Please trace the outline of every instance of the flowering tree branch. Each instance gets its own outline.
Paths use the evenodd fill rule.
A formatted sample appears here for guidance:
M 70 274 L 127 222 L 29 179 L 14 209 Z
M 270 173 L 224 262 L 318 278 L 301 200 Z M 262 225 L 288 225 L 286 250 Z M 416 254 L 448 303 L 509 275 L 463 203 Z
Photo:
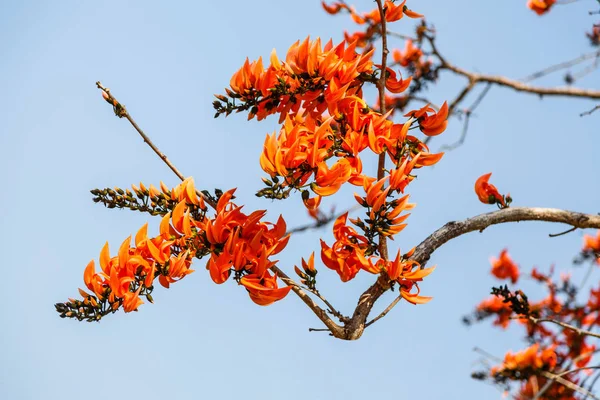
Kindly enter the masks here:
M 503 223 L 525 221 L 539 221 L 563 223 L 578 228 L 600 228 L 600 216 L 550 208 L 540 208 L 513 207 L 480 215 L 461 221 L 455 221 L 449 222 L 431 234 L 417 246 L 411 259 L 417 262 L 424 268 L 434 251 L 452 239 L 474 231 L 483 231 L 489 226 Z M 377 281 L 362 294 L 351 320 L 347 326 L 348 339 L 358 339 L 366 327 L 387 314 L 400 300 L 396 299 L 383 311 L 382 316 L 378 316 L 367 324 L 366 320 L 374 304 L 391 286 L 389 281 L 383 273 L 378 277 Z
M 502 223 L 533 220 L 564 223 L 576 228 L 600 228 L 600 216 L 555 209 L 541 208 L 509 208 L 477 216 L 462 221 L 448 223 L 433 233 L 417 246 L 411 260 L 418 262 L 422 267 L 426 264 L 434 251 L 445 243 L 459 236 L 474 231 L 482 231 L 489 226 Z M 349 340 L 355 340 L 361 337 L 364 329 L 383 317 L 400 301 L 400 297 L 396 298 L 384 311 L 371 321 L 366 322 L 369 314 L 376 301 L 388 290 L 393 286 L 385 270 L 381 272 L 375 283 L 362 294 L 351 318 L 346 317 L 333 307 L 319 292 L 309 291 L 323 301 L 329 309 L 329 313 L 338 318 L 343 325 L 339 325 L 332 320 L 327 311 L 320 307 L 300 285 L 293 280 L 277 266 L 272 266 L 271 269 L 308 306 L 323 323 L 334 337 Z M 125 109 L 112 95 L 108 90 L 98 83 L 98 87 L 103 91 L 103 96 L 113 107 L 118 116 L 127 118 L 144 140 L 167 165 L 175 172 L 177 176 L 183 179 L 183 175 L 178 170 L 141 130 Z M 198 194 L 204 197 L 203 193 Z
M 102 90 L 102 95 L 107 102 L 112 105 L 115 113 L 119 118 L 126 118 L 145 141 L 152 149 L 182 181 L 186 179 L 184 176 L 167 157 L 150 139 L 141 129 L 130 115 L 122 104 L 111 94 L 109 89 L 105 87 L 98 81 L 96 84 L 98 88 Z M 292 291 L 304 302 L 327 327 L 334 336 L 341 335 L 341 327 L 334 322 L 329 316 L 326 311 L 317 305 L 312 299 L 302 288 L 302 287 L 276 266 L 269 268 L 287 285 L 291 287 Z M 202 192 L 196 191 L 197 195 L 203 198 L 212 208 L 216 208 L 216 203 L 209 198 Z M 332 314 L 344 318 L 341 314 L 326 301 L 322 296 L 315 294 L 329 307 Z

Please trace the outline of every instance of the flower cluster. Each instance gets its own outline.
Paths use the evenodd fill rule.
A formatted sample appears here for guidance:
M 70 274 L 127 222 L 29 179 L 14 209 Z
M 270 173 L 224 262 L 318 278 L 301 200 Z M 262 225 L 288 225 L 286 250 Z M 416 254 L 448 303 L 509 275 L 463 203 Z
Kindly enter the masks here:
M 355 196 L 359 204 L 366 209 L 368 219 L 356 218 L 349 221 L 365 232 L 361 234 L 347 224 L 348 214 L 338 217 L 333 229 L 335 241 L 331 247 L 325 241 L 321 240 L 321 259 L 328 268 L 336 271 L 344 282 L 353 279 L 361 269 L 373 273 L 380 273 L 383 266 L 375 266 L 369 258 L 377 253 L 376 237 L 395 235 L 405 227 L 404 221 L 409 215 L 400 213 L 413 207 L 408 201 L 407 195 L 395 199 L 393 194 L 402 193 L 414 177 L 412 170 L 438 163 L 442 155 L 429 153 L 427 146 L 416 137 L 408 134 L 410 128 L 417 128 L 427 136 L 439 135 L 447 126 L 448 108 L 446 102 L 438 112 L 428 106 L 408 113 L 406 123 L 395 123 L 388 119 L 391 113 L 383 114 L 370 108 L 362 96 L 362 86 L 368 82 L 376 82 L 380 73 L 386 73 L 386 89 L 393 93 L 399 93 L 407 89 L 411 79 L 404 80 L 391 69 L 381 70 L 370 61 L 372 51 L 359 55 L 355 50 L 356 44 L 332 46 L 330 42 L 322 49 L 319 39 L 312 41 L 306 40 L 302 43 L 295 43 L 289 51 L 283 64 L 273 54 L 270 67 L 263 69 L 261 61 L 248 63 L 234 75 L 228 96 L 242 102 L 234 106 L 233 99 L 226 107 L 219 103 L 220 110 L 234 109 L 245 110 L 248 103 L 257 104 L 256 110 L 250 110 L 250 118 L 255 114 L 260 118 L 277 112 L 284 123 L 279 134 L 267 135 L 259 163 L 270 179 L 264 179 L 267 186 L 258 195 L 273 198 L 286 198 L 292 189 L 302 190 L 303 202 L 308 209 L 314 211 L 323 197 L 335 194 L 345 183 L 363 187 L 366 196 Z M 394 163 L 388 175 L 378 180 L 362 173 L 361 153 L 367 150 L 377 155 L 384 154 Z
M 436 267 L 423 268 L 415 261 L 410 259 L 415 249 L 414 248 L 411 251 L 403 255 L 401 255 L 399 250 L 396 257 L 393 261 L 385 261 L 381 259 L 377 262 L 376 266 L 385 271 L 392 282 L 397 283 L 400 288 L 400 294 L 404 299 L 413 304 L 421 304 L 429 302 L 432 298 L 427 296 L 419 296 L 420 291 L 418 287 L 418 282 L 422 281 L 424 277 L 428 276 Z M 413 289 L 416 289 L 416 293 L 413 293 Z
M 142 296 L 151 302 L 155 278 L 165 289 L 194 271 L 190 267 L 193 259 L 210 254 L 207 268 L 214 283 L 224 283 L 232 273 L 238 282 L 246 288 L 252 300 L 259 305 L 268 305 L 286 296 L 290 288 L 278 288 L 276 277 L 267 270 L 276 264 L 270 258 L 285 248 L 289 238 L 284 220 L 280 217 L 276 224 L 261 222 L 266 211 L 256 211 L 248 215 L 242 212 L 240 207 L 231 202 L 235 188 L 220 195 L 213 218 L 206 217 L 207 208 L 203 198 L 198 195 L 192 179 L 188 179 L 172 190 L 161 184 L 162 192 L 153 186 L 132 186 L 133 191 L 117 189 L 111 192 L 111 201 L 119 204 L 126 200 L 130 202 L 133 194 L 142 199 L 146 207 L 152 207 L 150 213 L 158 213 L 161 206 L 173 208 L 162 217 L 159 235 L 155 237 L 148 237 L 148 224 L 144 225 L 135 235 L 133 247 L 130 236 L 122 243 L 117 254 L 111 258 L 108 243 L 102 249 L 99 260 L 101 270 L 97 272 L 93 259 L 86 267 L 84 273 L 84 283 L 90 293 L 80 289 L 83 300 L 70 299 L 68 303 L 59 303 L 55 306 L 62 316 L 91 321 L 100 320 L 103 316 L 116 311 L 121 307 L 126 312 L 136 311 L 143 302 Z M 101 197 L 109 191 L 97 191 Z
M 363 42 L 371 38 L 348 38 L 337 45 L 307 38 L 292 45 L 282 60 L 273 49 L 268 63 L 246 60 L 240 69 L 234 73 L 224 94 L 217 95 L 213 105 L 216 117 L 246 111 L 249 119 L 263 120 L 269 116 L 277 116 L 282 129 L 266 136 L 259 162 L 267 176 L 257 196 L 272 199 L 284 199 L 300 191 L 303 205 L 318 222 L 324 218 L 319 209 L 322 197 L 334 195 L 347 183 L 365 192 L 354 196 L 367 217 L 350 219 L 347 213 L 338 218 L 333 228 L 334 243 L 321 242 L 321 261 L 345 282 L 352 279 L 362 270 L 388 278 L 391 286 L 399 286 L 402 297 L 414 304 L 425 303 L 430 298 L 419 296 L 418 283 L 433 270 L 423 269 L 407 255 L 388 261 L 380 243 L 405 229 L 408 210 L 414 207 L 405 191 L 418 169 L 436 164 L 444 153 L 432 154 L 426 144 L 413 133 L 419 131 L 425 136 L 439 135 L 446 129 L 449 110 L 446 102 L 440 108 L 429 105 L 405 113 L 406 120 L 397 123 L 391 119 L 394 109 L 387 112 L 370 107 L 362 94 L 366 84 L 376 85 L 382 97 L 407 92 L 412 82 L 391 68 L 375 64 L 372 60 L 374 49 Z M 247 290 L 252 301 L 260 305 L 267 305 L 286 297 L 292 286 L 279 287 L 275 256 L 285 248 L 290 238 L 282 216 L 275 223 L 263 222 L 266 211 L 243 212 L 241 207 L 232 202 L 234 191 L 198 192 L 189 178 L 175 188 L 138 185 L 130 189 L 93 189 L 94 201 L 110 208 L 126 208 L 162 217 L 159 236 L 149 238 L 146 224 L 137 234 L 132 245 L 129 238 L 122 244 L 117 255 L 111 257 L 107 243 L 101 253 L 99 271 L 92 261 L 85 270 L 84 281 L 88 291 L 81 291 L 83 299 L 55 305 L 63 317 L 95 320 L 122 307 L 127 312 L 136 311 L 146 298 L 151 302 L 155 279 L 166 288 L 192 272 L 191 265 L 194 258 L 207 258 L 206 268 L 213 282 L 220 284 L 232 278 Z M 377 9 L 361 15 L 343 2 L 322 5 L 330 13 L 348 11 L 356 23 L 368 27 L 372 35 L 380 34 L 381 14 L 389 24 L 407 16 L 415 19 L 423 16 L 408 9 L 404 3 L 385 0 L 382 13 Z M 304 286 L 317 293 L 314 253 L 295 270 Z M 422 51 L 410 44 L 398 63 L 410 70 L 421 61 Z M 381 166 L 387 160 L 391 167 L 382 167 L 374 177 L 363 172 L 363 157 L 379 156 Z M 118 102 L 103 88 L 103 97 L 115 107 Z M 209 206 L 215 210 L 214 216 L 209 215 Z
M 547 370 L 551 370 L 556 366 L 557 360 L 557 356 L 554 347 L 550 347 L 545 349 L 540 350 L 540 344 L 535 344 L 517 353 L 507 352 L 502 365 L 491 368 L 491 375 L 504 374 L 502 375 L 515 374 L 518 370 L 519 376 L 529 371 L 544 369 Z
M 511 291 L 506 286 L 493 289 L 493 296 L 480 303 L 471 317 L 465 317 L 465 322 L 469 323 L 494 317 L 493 324 L 506 329 L 514 320 L 525 329 L 526 340 L 534 345 L 516 353 L 508 352 L 502 364 L 491 368 L 488 374 L 483 372 L 472 375 L 480 379 L 490 379 L 493 383 L 510 390 L 511 381 L 521 383 L 513 397 L 517 399 L 526 399 L 536 397 L 540 399 L 558 399 L 573 400 L 577 398 L 573 386 L 555 385 L 542 393 L 538 393 L 553 376 L 559 374 L 567 383 L 577 385 L 590 371 L 584 368 L 590 366 L 597 347 L 590 343 L 591 337 L 582 333 L 600 325 L 600 287 L 596 286 L 590 290 L 587 300 L 581 302 L 578 294 L 585 294 L 580 287 L 572 283 L 569 275 L 561 275 L 558 280 L 553 278 L 554 267 L 546 274 L 533 267 L 530 275 L 533 280 L 542 285 L 548 294 L 537 302 L 531 301 L 521 290 Z M 504 249 L 499 258 L 492 260 L 492 274 L 499 278 L 511 280 L 513 284 L 518 282 L 519 271 L 517 266 Z M 586 236 L 586 246 L 595 245 L 594 238 Z M 574 372 L 564 373 L 570 369 Z
M 402 213 L 412 208 L 407 195 L 398 197 L 414 179 L 414 169 L 436 164 L 444 154 L 432 154 L 422 141 L 408 132 L 418 128 L 425 136 L 434 136 L 443 132 L 447 127 L 448 107 L 445 102 L 438 111 L 429 105 L 405 114 L 408 120 L 403 123 L 395 123 L 389 119 L 392 111 L 384 114 L 371 108 L 363 98 L 363 86 L 368 83 L 376 84 L 384 73 L 386 90 L 391 93 L 402 93 L 408 89 L 411 79 L 404 79 L 390 68 L 383 69 L 371 61 L 372 48 L 360 54 L 355 50 L 360 44 L 355 40 L 335 46 L 330 41 L 323 47 L 319 38 L 313 41 L 308 39 L 291 45 L 283 63 L 273 51 L 269 65 L 265 69 L 261 59 L 253 62 L 247 61 L 234 75 L 225 95 L 218 95 L 214 105 L 218 115 L 248 110 L 250 118 L 262 119 L 269 115 L 278 114 L 282 129 L 266 137 L 259 164 L 270 177 L 263 180 L 267 186 L 256 195 L 277 199 L 287 198 L 293 189 L 301 191 L 303 203 L 311 213 L 316 213 L 322 197 L 336 194 L 345 183 L 363 188 L 365 195 L 355 195 L 357 202 L 366 209 L 367 218 L 348 219 L 347 213 L 338 218 L 333 229 L 335 241 L 331 246 L 321 240 L 321 259 L 327 267 L 337 272 L 343 282 L 353 279 L 361 269 L 373 273 L 380 273 L 386 267 L 377 260 L 378 251 L 377 238 L 393 236 L 403 230 L 408 214 Z M 374 178 L 363 173 L 361 157 L 364 151 L 387 157 L 394 165 L 383 177 Z M 361 16 L 343 2 L 323 6 L 332 14 L 346 9 L 358 24 L 376 25 L 380 22 L 378 9 Z M 386 22 L 396 21 L 404 15 L 419 17 L 404 5 L 386 1 Z M 307 283 L 309 275 L 304 272 L 300 276 Z M 353 223 L 363 234 L 346 223 Z

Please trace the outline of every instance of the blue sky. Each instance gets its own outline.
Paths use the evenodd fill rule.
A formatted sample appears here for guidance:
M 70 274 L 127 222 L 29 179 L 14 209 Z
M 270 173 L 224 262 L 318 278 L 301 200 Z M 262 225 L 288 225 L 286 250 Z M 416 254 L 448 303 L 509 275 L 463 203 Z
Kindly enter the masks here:
M 267 56 L 274 47 L 281 57 L 292 43 L 307 36 L 341 40 L 343 29 L 355 29 L 347 17 L 326 15 L 317 1 L 192 2 L 122 1 L 87 2 L 66 0 L 58 2 L 29 1 L 0 3 L 0 111 L 0 167 L 3 189 L 0 198 L 0 243 L 4 283 L 0 292 L 0 399 L 143 398 L 147 400 L 212 398 L 287 399 L 356 399 L 385 396 L 476 399 L 501 397 L 497 390 L 468 378 L 479 356 L 471 350 L 477 345 L 496 355 L 522 347 L 518 331 L 501 332 L 482 325 L 466 328 L 459 320 L 497 284 L 489 274 L 489 258 L 506 246 L 524 269 L 554 265 L 570 270 L 572 256 L 580 249 L 582 231 L 550 240 L 547 235 L 564 227 L 531 223 L 500 226 L 456 239 L 436 252 L 430 263 L 439 266 L 421 287 L 434 300 L 425 306 L 400 305 L 356 342 L 343 342 L 306 329 L 321 325 L 294 295 L 268 308 L 255 306 L 235 283 L 214 286 L 200 261 L 196 272 L 167 290 L 156 289 L 154 305 L 144 304 L 138 313 L 112 315 L 96 325 L 59 319 L 52 304 L 76 295 L 85 266 L 108 240 L 115 247 L 149 219 L 143 214 L 105 209 L 91 202 L 90 188 L 128 186 L 133 182 L 177 184 L 177 178 L 162 164 L 125 121 L 115 117 L 93 84 L 98 80 L 110 88 L 157 144 L 186 175 L 194 176 L 199 187 L 238 188 L 239 201 L 251 209 L 268 208 L 272 220 L 283 212 L 291 227 L 308 221 L 296 198 L 280 204 L 253 197 L 263 175 L 257 162 L 265 135 L 278 128 L 275 120 L 247 123 L 242 115 L 213 120 L 212 94 L 221 93 L 246 57 Z M 409 190 L 417 206 L 395 243 L 406 251 L 446 222 L 490 211 L 473 193 L 474 179 L 488 171 L 501 192 L 510 191 L 519 206 L 557 207 L 592 213 L 598 210 L 597 158 L 599 114 L 580 119 L 579 114 L 595 105 L 587 100 L 536 97 L 494 87 L 473 118 L 466 143 L 420 175 Z M 596 3 L 590 0 L 559 7 L 541 19 L 525 7 L 525 2 L 423 1 L 409 3 L 409 7 L 426 15 L 439 31 L 439 47 L 450 61 L 468 70 L 519 77 L 590 50 L 583 33 L 596 21 L 586 14 Z M 320 283 L 332 302 L 347 313 L 354 308 L 359 293 L 374 279 L 366 275 L 346 285 L 321 265 Z M 287 270 L 319 247 L 318 236 L 329 231 L 294 236 L 279 265 Z M 428 94 L 436 102 L 454 98 L 464 81 L 444 72 L 441 84 Z M 453 119 L 444 135 L 434 139 L 433 150 L 460 137 L 461 123 Z M 389 28 L 410 34 L 414 22 L 404 19 Z M 591 74 L 576 85 L 598 89 L 598 74 Z M 353 205 L 351 195 L 328 202 L 340 209 Z M 366 11 L 374 7 L 373 1 L 359 1 L 356 7 Z M 539 80 L 542 85 L 563 84 L 558 77 Z

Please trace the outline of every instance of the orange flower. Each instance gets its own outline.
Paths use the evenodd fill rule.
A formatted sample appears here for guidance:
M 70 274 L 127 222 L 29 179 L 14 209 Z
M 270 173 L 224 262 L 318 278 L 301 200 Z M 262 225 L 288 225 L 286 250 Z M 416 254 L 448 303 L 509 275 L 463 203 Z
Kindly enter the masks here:
M 412 40 L 406 40 L 405 45 L 404 51 L 396 49 L 392 52 L 392 56 L 394 61 L 405 67 L 412 63 L 418 62 L 423 55 L 422 50 L 414 45 Z
M 446 128 L 448 121 L 447 122 L 448 114 L 448 106 L 446 101 L 436 113 L 435 109 L 427 105 L 419 110 L 411 111 L 404 116 L 417 118 L 420 129 L 426 136 L 435 136 L 441 134 Z M 434 113 L 430 115 L 427 113 Z
M 322 6 L 326 12 L 333 15 L 338 13 L 339 11 L 343 9 L 348 9 L 348 8 L 347 4 L 334 2 L 329 5 L 323 1 L 321 2 Z
M 479 200 L 483 203 L 488 204 L 494 204 L 499 203 L 503 207 L 507 207 L 503 196 L 498 192 L 497 188 L 493 185 L 488 183 L 489 178 L 491 177 L 492 173 L 488 173 L 483 175 L 476 180 L 475 185 L 475 191 L 478 196 Z
M 341 186 L 349 180 L 352 173 L 352 169 L 349 161 L 345 158 L 340 158 L 330 169 L 325 162 L 321 162 L 318 166 L 318 170 L 315 179 L 315 183 L 311 187 L 315 193 L 321 196 L 328 196 L 337 192 Z
M 215 218 L 207 219 L 198 224 L 205 232 L 208 244 L 212 253 L 207 265 L 211 277 L 215 283 L 220 284 L 226 281 L 229 277 L 231 270 L 262 276 L 267 269 L 273 266 L 275 262 L 268 259 L 283 250 L 287 244 L 290 236 L 286 234 L 286 224 L 281 215 L 276 224 L 261 222 L 262 217 L 266 214 L 266 210 L 259 210 L 247 215 L 241 212 L 241 208 L 230 201 L 236 189 L 232 189 L 222 195 L 217 205 Z
M 386 177 L 376 182 L 365 182 L 363 186 L 366 193 L 366 197 L 361 197 L 355 194 L 355 199 L 361 206 L 370 208 L 369 219 L 373 221 L 379 218 L 386 218 L 386 222 L 387 228 L 378 230 L 381 235 L 386 236 L 392 236 L 403 230 L 407 226 L 403 222 L 407 219 L 410 214 L 400 215 L 403 211 L 413 209 L 416 204 L 408 203 L 409 196 L 407 195 L 395 200 L 387 201 L 387 197 L 393 188 L 389 186 L 383 190 L 384 182 L 390 177 Z
M 140 286 L 135 293 L 129 292 L 125 292 L 123 299 L 123 308 L 125 312 L 137 311 L 137 309 L 140 305 L 144 303 L 139 297 L 139 294 L 141 290 Z
M 254 274 L 245 276 L 240 279 L 240 284 L 246 288 L 252 301 L 257 304 L 263 306 L 269 305 L 284 298 L 288 294 L 291 289 L 291 286 L 287 286 L 283 288 L 278 288 L 277 279 L 277 275 L 272 276 L 267 270 L 262 275 Z
M 309 197 L 310 195 L 308 191 L 303 191 L 302 193 L 302 197 L 303 203 L 308 210 L 317 210 L 321 202 L 322 197 L 318 195 L 312 198 Z
M 348 213 L 339 216 L 334 224 L 333 231 L 336 240 L 331 248 L 321 239 L 321 258 L 326 267 L 337 272 L 343 282 L 349 281 L 354 278 L 360 269 L 372 270 L 372 266 L 366 258 L 364 252 L 368 246 L 368 242 L 366 238 L 360 235 L 352 228 L 346 225 Z
M 556 0 L 529 0 L 527 4 L 528 9 L 529 8 L 538 14 L 538 15 L 542 15 L 549 11 L 552 6 L 556 3 Z
M 511 306 L 509 302 L 504 302 L 504 299 L 502 297 L 494 295 L 483 301 L 477 306 L 477 310 L 481 312 L 492 314 L 496 314 L 497 318 L 493 324 L 499 326 L 503 328 L 507 328 L 510 323 L 510 318 L 513 312 Z
M 514 285 L 518 280 L 520 273 L 519 267 L 514 262 L 508 254 L 507 249 L 502 250 L 498 259 L 493 256 L 490 260 L 492 267 L 491 273 L 499 279 L 510 279 Z
M 596 234 L 596 237 L 586 234 L 584 236 L 584 240 L 583 251 L 586 252 L 591 252 L 600 253 L 600 230 L 598 230 Z
M 421 269 L 420 264 L 401 256 L 400 251 L 398 251 L 395 261 L 389 261 L 379 260 L 378 264 L 385 269 L 390 279 L 400 284 L 400 294 L 404 299 L 413 304 L 423 304 L 430 301 L 433 297 L 419 296 L 420 291 L 417 285 L 425 277 L 432 273 L 435 267 Z M 417 287 L 417 293 L 411 293 L 413 287 Z
M 386 88 L 391 92 L 395 94 L 400 93 L 406 90 L 410 85 L 412 78 L 410 77 L 403 81 L 401 75 L 399 79 L 396 78 L 396 72 L 391 69 L 392 68 L 387 68 L 388 76 L 386 80 Z
M 535 369 L 551 370 L 556 366 L 557 358 L 554 345 L 541 351 L 539 351 L 540 344 L 538 343 L 516 353 L 508 352 L 506 353 L 503 365 L 494 367 L 491 370 L 491 376 L 507 371 L 525 370 L 530 368 Z

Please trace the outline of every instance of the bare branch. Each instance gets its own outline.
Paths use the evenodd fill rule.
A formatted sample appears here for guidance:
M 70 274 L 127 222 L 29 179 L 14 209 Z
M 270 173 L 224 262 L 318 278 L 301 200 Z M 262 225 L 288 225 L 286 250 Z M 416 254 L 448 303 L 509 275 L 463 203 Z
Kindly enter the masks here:
M 334 307 L 331 304 L 317 289 L 312 290 L 308 288 L 305 289 L 308 290 L 308 291 L 318 297 L 323 303 L 327 305 L 328 309 L 327 311 L 331 314 L 335 316 L 340 322 L 345 323 L 349 322 L 350 318 L 349 318 L 345 316 Z
M 335 323 L 323 309 L 319 307 L 305 291 L 301 287 L 279 268 L 275 266 L 271 267 L 271 268 L 286 285 L 290 286 L 292 291 L 305 303 L 326 326 L 333 336 L 338 337 L 343 337 L 343 328 Z
M 391 31 L 387 31 L 387 35 L 395 37 L 406 40 L 417 41 L 417 39 L 408 35 L 403 34 Z
M 175 174 L 180 180 L 184 181 L 185 177 L 168 159 L 166 155 L 159 150 L 158 148 L 141 129 L 125 108 L 112 94 L 109 89 L 105 87 L 98 80 L 96 86 L 103 91 L 103 96 L 108 103 L 112 105 L 115 113 L 120 118 L 126 118 L 140 135 L 144 141 L 161 159 Z M 216 208 L 216 203 L 209 198 L 200 191 L 196 191 L 196 194 L 204 199 L 211 207 Z
M 386 316 L 395 306 L 402 298 L 402 296 L 397 296 L 387 308 L 383 311 L 376 317 L 370 321 L 365 324 L 365 328 L 369 327 L 371 325 L 380 319 Z
M 525 221 L 541 221 L 561 223 L 567 224 L 577 228 L 600 228 L 600 216 L 558 209 L 543 208 L 511 207 L 508 208 L 480 215 L 461 221 L 448 223 L 436 231 L 417 246 L 412 259 L 424 266 L 430 258 L 432 253 L 447 242 L 457 237 L 473 231 L 483 231 L 489 226 L 503 223 Z
M 470 81 L 469 80 L 469 84 L 465 86 L 455 99 L 455 100 L 450 103 L 449 108 L 449 112 L 448 110 L 449 115 L 453 115 L 455 109 L 462 101 L 472 89 L 476 86 L 476 82 Z
M 312 229 L 318 229 L 326 225 L 335 220 L 345 213 L 349 213 L 358 209 L 362 208 L 359 204 L 352 207 L 341 213 L 337 214 L 332 213 L 331 215 L 322 218 L 313 223 L 300 226 L 291 229 L 286 233 L 297 233 Z
M 439 151 L 450 151 L 455 149 L 462 145 L 465 141 L 469 126 L 470 119 L 475 109 L 478 107 L 489 91 L 492 85 L 488 83 L 484 89 L 480 93 L 476 99 L 469 108 L 465 109 L 462 113 L 464 114 L 465 118 L 461 135 L 458 141 L 449 145 L 445 145 L 440 147 Z
M 523 82 L 529 82 L 549 74 L 553 72 L 573 66 L 578 64 L 586 60 L 600 56 L 600 51 L 596 51 L 587 53 L 568 61 L 553 65 L 544 69 L 529 75 L 521 80 Z
M 570 389 L 586 395 L 587 396 L 595 400 L 600 400 L 599 398 L 587 390 L 576 384 L 563 378 L 559 375 L 557 375 L 547 371 L 540 371 L 540 374 L 547 378 L 555 381 L 561 384 Z
M 572 227 L 568 229 L 562 232 L 561 232 L 554 234 L 550 234 L 547 236 L 552 237 L 558 237 L 572 232 L 576 230 L 578 228 L 576 227 Z
M 549 88 L 532 86 L 520 81 L 507 78 L 502 76 L 487 75 L 467 71 L 448 62 L 440 53 L 436 46 L 434 38 L 425 35 L 431 45 L 433 53 L 441 62 L 440 69 L 448 70 L 468 78 L 470 82 L 485 82 L 511 88 L 518 91 L 535 94 L 542 96 L 564 96 L 585 98 L 592 99 L 600 99 L 600 90 L 594 90 L 570 87 L 557 87 Z
M 459 147 L 464 143 L 468 129 L 471 116 L 471 114 L 470 110 L 467 110 L 464 115 L 465 115 L 465 119 L 463 124 L 463 128 L 461 132 L 461 135 L 458 141 L 448 145 L 444 145 L 440 147 L 439 152 L 445 152 L 453 150 Z
M 587 116 L 585 115 L 590 115 L 599 109 L 600 109 L 600 105 L 598 105 L 589 110 L 580 114 L 580 117 Z
M 546 383 L 543 388 L 539 390 L 536 394 L 531 400 L 539 400 L 543 395 L 552 385 L 555 381 L 554 379 L 549 379 Z M 557 376 L 561 377 L 584 370 L 600 369 L 600 366 L 592 366 L 590 367 L 585 367 L 568 370 L 557 374 Z
M 532 322 L 532 323 L 536 324 L 544 322 L 548 322 L 553 323 L 562 327 L 573 331 L 581 336 L 589 336 L 593 337 L 600 338 L 600 334 L 582 329 L 572 325 L 563 322 L 548 318 L 537 318 L 530 316 L 526 318 Z

